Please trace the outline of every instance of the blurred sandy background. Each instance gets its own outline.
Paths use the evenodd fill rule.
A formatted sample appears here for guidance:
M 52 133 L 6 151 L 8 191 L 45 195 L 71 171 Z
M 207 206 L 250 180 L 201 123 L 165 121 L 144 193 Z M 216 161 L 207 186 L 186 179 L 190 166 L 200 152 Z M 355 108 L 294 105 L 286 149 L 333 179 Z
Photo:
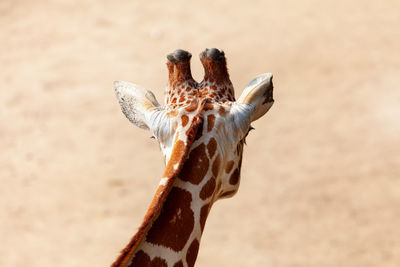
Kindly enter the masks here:
M 0 247 L 0 266 L 109 266 L 135 232 L 153 195 L 163 169 L 161 153 L 149 133 L 131 125 L 121 112 L 113 92 L 112 80 L 125 80 L 134 82 L 154 91 L 161 102 L 167 79 L 166 55 L 179 47 L 193 53 L 192 65 L 195 79 L 202 80 L 202 68 L 197 55 L 205 48 L 218 47 L 226 52 L 232 80 L 239 96 L 246 81 L 263 72 L 274 72 L 275 104 L 268 114 L 253 125 L 257 129 L 249 135 L 243 165 L 241 189 L 234 198 L 217 202 L 207 222 L 196 266 L 363 266 L 400 266 L 400 1 L 198 1 L 196 5 L 183 1 L 46 1 L 0 0 L 0 6 Z

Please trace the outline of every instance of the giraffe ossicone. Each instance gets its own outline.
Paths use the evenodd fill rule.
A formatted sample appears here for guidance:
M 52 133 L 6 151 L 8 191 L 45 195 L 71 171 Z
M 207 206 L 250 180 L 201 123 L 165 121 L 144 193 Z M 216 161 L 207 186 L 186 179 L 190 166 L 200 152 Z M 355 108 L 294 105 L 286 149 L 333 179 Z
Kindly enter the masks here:
M 191 54 L 183 50 L 177 50 L 167 56 L 167 65 L 169 74 L 164 106 L 160 105 L 152 92 L 138 85 L 126 82 L 114 82 L 115 91 L 123 112 L 131 122 L 141 128 L 150 130 L 160 146 L 166 166 L 158 188 L 142 223 L 137 232 L 112 266 L 162 266 L 166 267 L 193 266 L 197 257 L 200 241 L 208 214 L 213 203 L 219 199 L 233 196 L 238 189 L 240 181 L 240 172 L 244 140 L 251 128 L 251 123 L 265 114 L 273 104 L 273 93 L 272 74 L 266 73 L 258 76 L 248 83 L 239 99 L 235 101 L 233 86 L 229 78 L 224 51 L 213 48 L 201 52 L 200 57 L 205 72 L 204 79 L 199 83 L 193 79 L 190 69 Z

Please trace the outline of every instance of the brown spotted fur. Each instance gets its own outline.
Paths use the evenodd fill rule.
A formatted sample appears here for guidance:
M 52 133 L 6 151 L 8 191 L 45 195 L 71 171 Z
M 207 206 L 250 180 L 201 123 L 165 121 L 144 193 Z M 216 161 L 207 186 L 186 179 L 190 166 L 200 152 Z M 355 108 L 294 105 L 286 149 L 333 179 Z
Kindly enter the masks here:
M 169 54 L 167 65 L 169 73 L 169 80 L 165 100 L 169 117 L 179 116 L 178 110 L 183 109 L 188 115 L 183 114 L 177 122 L 183 127 L 190 125 L 184 134 L 186 135 L 186 144 L 175 136 L 175 140 L 170 158 L 166 165 L 163 177 L 167 178 L 167 182 L 158 188 L 142 223 L 137 232 L 112 266 L 117 267 L 135 266 L 158 267 L 164 267 L 168 266 L 167 262 L 158 256 L 152 257 L 140 249 L 140 244 L 144 242 L 155 245 L 159 245 L 177 252 L 181 251 L 185 245 L 189 245 L 185 255 L 179 260 L 173 263 L 173 267 L 194 266 L 199 249 L 200 239 L 189 239 L 195 225 L 199 225 L 202 234 L 206 220 L 213 202 L 218 198 L 233 195 L 237 189 L 226 192 L 222 191 L 222 182 L 216 179 L 220 172 L 228 175 L 230 184 L 234 185 L 239 183 L 243 141 L 238 144 L 236 150 L 231 153 L 239 158 L 239 162 L 231 160 L 226 162 L 222 160 L 218 148 L 218 144 L 213 135 L 217 131 L 224 130 L 223 125 L 217 125 L 217 116 L 224 117 L 228 111 L 220 104 L 235 100 L 233 87 L 229 77 L 223 52 L 216 57 L 209 56 L 207 50 L 199 55 L 205 71 L 204 80 L 199 84 L 193 79 L 190 70 L 190 54 L 185 54 L 180 58 L 175 58 Z M 193 212 L 190 205 L 194 197 L 189 191 L 176 186 L 178 181 L 186 182 L 196 186 L 203 184 L 198 197 L 205 202 L 199 209 L 199 222 L 195 222 Z M 210 179 L 203 183 L 206 176 Z M 212 135 L 209 139 L 205 139 L 208 135 Z M 208 116 L 203 116 L 204 112 Z

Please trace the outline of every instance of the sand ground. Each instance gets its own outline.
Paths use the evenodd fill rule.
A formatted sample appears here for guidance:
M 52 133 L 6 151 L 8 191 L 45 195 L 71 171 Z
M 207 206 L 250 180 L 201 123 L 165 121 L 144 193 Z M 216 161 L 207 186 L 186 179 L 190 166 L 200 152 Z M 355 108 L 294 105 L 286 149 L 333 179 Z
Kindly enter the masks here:
M 197 56 L 204 48 L 217 47 L 226 51 L 232 80 L 239 95 L 246 82 L 262 72 L 274 72 L 275 104 L 268 114 L 254 124 L 255 129 L 247 139 L 240 191 L 234 198 L 218 202 L 210 213 L 196 266 L 274 266 L 278 267 L 313 266 L 400 266 L 400 1 L 199 1 L 195 4 L 184 1 L 45 1 L 1 0 L 0 5 L 0 231 L 0 266 L 109 266 L 134 233 L 140 223 L 161 175 L 163 167 L 159 149 L 148 133 L 131 125 L 121 113 L 111 85 L 113 80 L 132 81 L 153 90 L 160 101 L 167 80 L 166 55 L 179 47 L 193 53 L 192 65 L 195 78 L 201 80 L 202 68 Z

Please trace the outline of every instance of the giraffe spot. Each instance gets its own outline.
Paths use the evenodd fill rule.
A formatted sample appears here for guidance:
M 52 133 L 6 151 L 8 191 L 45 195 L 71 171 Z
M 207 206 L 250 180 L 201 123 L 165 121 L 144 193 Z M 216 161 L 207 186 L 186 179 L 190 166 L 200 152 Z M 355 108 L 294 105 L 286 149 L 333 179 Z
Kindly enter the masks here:
M 188 116 L 186 115 L 182 115 L 181 119 L 182 121 L 182 127 L 185 127 L 187 124 L 189 120 Z
M 176 103 L 177 99 L 177 98 L 174 97 L 172 100 L 172 103 Z
M 205 152 L 205 147 L 204 143 L 203 143 L 191 150 L 188 158 L 184 164 L 184 165 L 179 176 L 181 180 L 190 182 L 194 184 L 199 184 L 202 180 L 206 174 L 209 166 L 209 160 Z
M 181 103 L 185 101 L 185 97 L 183 96 L 182 95 L 179 99 L 179 103 L 180 101 Z
M 191 126 L 187 129 L 186 134 L 188 140 L 190 140 L 190 143 L 194 140 L 197 134 L 197 132 L 199 127 L 202 123 L 201 119 L 198 117 L 193 117 Z
M 188 250 L 186 255 L 186 259 L 188 266 L 189 267 L 193 267 L 195 263 L 197 256 L 199 248 L 199 242 L 196 238 L 191 244 Z
M 204 110 L 206 111 L 215 109 L 214 108 L 214 105 L 210 103 L 206 103 L 204 106 Z
M 212 90 L 217 90 L 217 89 L 215 85 L 213 85 L 209 88 Z
M 215 178 L 216 177 L 217 177 L 219 172 L 220 162 L 220 157 L 218 154 L 214 161 L 212 167 L 212 172 Z
M 174 174 L 176 170 L 175 171 L 174 166 L 180 162 L 183 157 L 185 153 L 185 145 L 183 141 L 181 140 L 177 140 L 179 141 L 176 141 L 172 151 L 170 159 L 168 163 L 164 172 L 164 177 L 172 177 Z
M 225 171 L 228 175 L 230 173 L 233 167 L 234 163 L 234 161 L 232 160 L 228 162 L 225 169 Z
M 201 209 L 200 214 L 200 221 L 201 231 L 203 232 L 205 225 L 205 224 L 209 211 L 210 204 L 208 204 L 204 205 Z
M 217 147 L 217 143 L 214 137 L 212 137 L 207 145 L 207 149 L 210 157 L 211 158 L 213 157 L 216 151 Z
M 238 183 L 240 174 L 239 168 L 237 168 L 232 174 L 229 180 L 229 183 L 232 185 L 236 185 Z
M 218 114 L 222 117 L 225 117 L 226 113 L 226 111 L 224 107 L 222 106 L 220 106 L 218 110 Z
M 213 128 L 215 123 L 215 119 L 216 119 L 215 115 L 211 114 L 209 116 L 208 114 L 207 120 L 208 122 L 207 129 L 209 133 Z
M 238 191 L 236 190 L 229 190 L 231 191 L 227 191 L 223 193 L 218 197 L 222 198 L 227 198 L 232 196 Z
M 152 260 L 150 260 L 150 257 L 142 250 L 141 250 L 136 253 L 134 258 L 132 260 L 128 266 L 129 267 L 134 267 L 138 266 L 149 267 L 153 266 L 162 267 L 168 267 L 168 266 L 167 262 L 163 259 L 159 257 L 156 257 Z
M 183 261 L 179 261 L 177 262 L 172 266 L 175 267 L 183 267 L 184 266 L 182 262 Z
M 196 135 L 195 140 L 197 140 L 201 138 L 203 133 L 203 124 L 205 123 L 201 122 L 198 127 Z
M 192 101 L 190 105 L 189 105 L 184 109 L 188 112 L 192 112 L 196 110 L 198 105 L 197 101 Z
M 213 176 L 202 188 L 200 192 L 200 198 L 204 200 L 205 200 L 211 196 L 212 196 L 213 193 L 215 189 L 216 185 L 216 180 Z
M 177 252 L 182 250 L 187 242 L 194 227 L 194 214 L 190 206 L 192 199 L 191 195 L 188 191 L 175 187 L 173 187 L 168 195 L 159 215 L 148 232 L 146 240 L 150 243 L 170 248 Z

